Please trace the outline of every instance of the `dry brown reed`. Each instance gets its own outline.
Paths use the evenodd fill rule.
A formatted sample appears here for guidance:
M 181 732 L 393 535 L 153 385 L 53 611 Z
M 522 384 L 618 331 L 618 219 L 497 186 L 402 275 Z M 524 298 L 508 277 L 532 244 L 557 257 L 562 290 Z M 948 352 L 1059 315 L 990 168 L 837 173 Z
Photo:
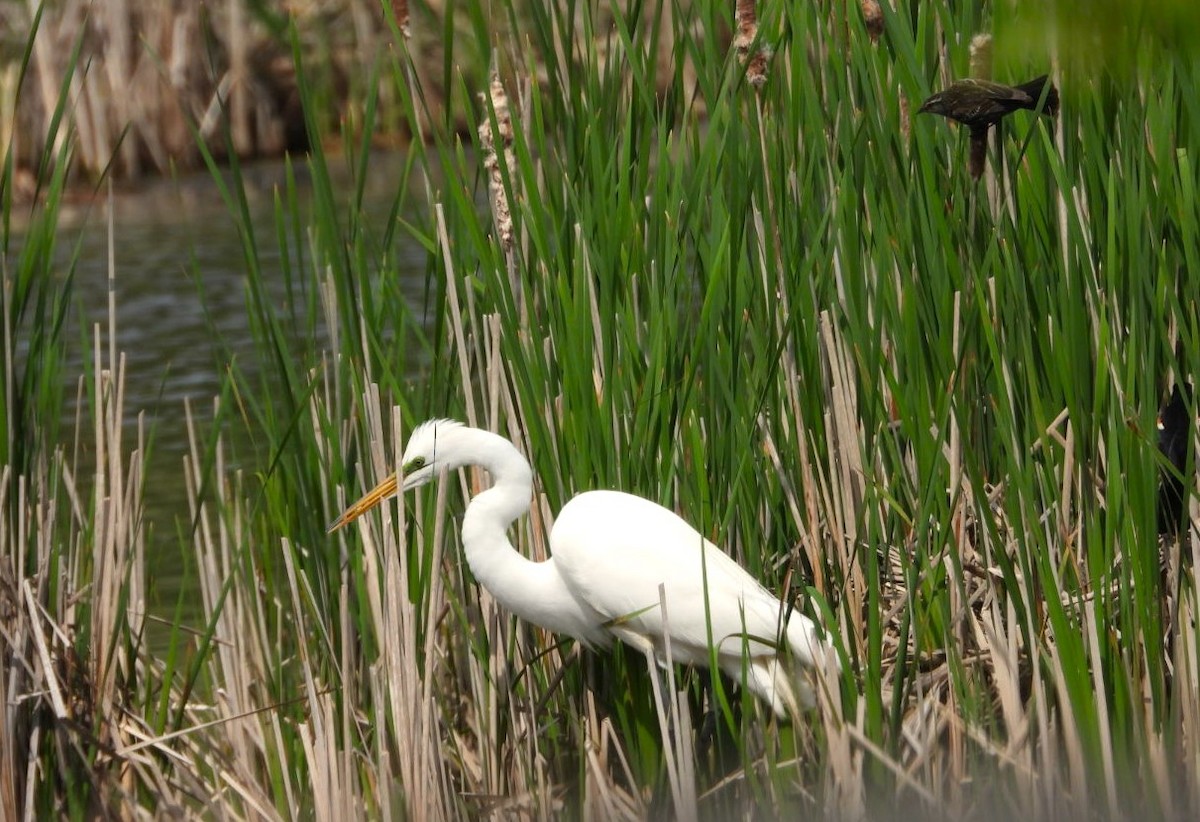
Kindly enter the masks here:
M 71 128 L 59 131 L 58 141 L 71 140 L 73 170 L 92 181 L 105 172 L 122 181 L 199 167 L 203 159 L 194 138 L 198 133 L 213 156 L 266 157 L 306 150 L 309 140 L 287 33 L 272 32 L 245 0 L 206 4 L 148 0 L 118 0 L 97 5 L 89 0 L 63 0 L 41 18 L 24 87 L 18 88 L 20 49 L 0 41 L 0 156 L 11 148 L 15 163 L 13 190 L 24 199 L 37 190 L 34 177 L 63 82 L 71 92 L 65 114 Z M 423 89 L 415 129 L 448 119 L 452 128 L 465 132 L 473 116 L 456 105 L 438 70 L 444 59 L 443 33 L 449 26 L 466 36 L 472 31 L 460 8 L 437 0 L 421 5 L 429 24 L 414 29 L 408 0 L 392 0 L 389 6 L 357 0 L 293 0 L 275 20 L 294 23 L 309 82 L 328 92 L 312 97 L 326 104 L 326 110 L 308 112 L 331 130 L 351 131 L 363 125 L 361 105 L 377 54 L 394 47 L 387 18 L 392 17 L 413 59 L 406 63 Z M 408 133 L 398 133 L 401 101 L 385 79 L 379 81 L 381 141 L 407 140 Z M 32 5 L 0 9 L 0 24 L 23 36 L 32 28 Z M 670 83 L 676 70 L 668 39 L 658 40 L 658 85 Z M 610 29 L 613 9 L 594 9 L 596 32 Z M 696 73 L 685 55 L 684 78 L 693 87 Z M 491 22 L 503 29 L 508 20 L 498 13 Z M 606 53 L 606 39 L 602 37 L 596 53 Z M 581 16 L 575 36 L 582 36 L 584 24 Z
M 85 0 L 63 0 L 41 18 L 24 89 L 15 88 L 20 51 L 0 52 L 0 152 L 11 146 L 17 168 L 36 168 L 64 81 L 71 92 L 65 114 L 72 129 L 59 131 L 59 140 L 74 139 L 76 168 L 92 179 L 107 171 L 120 180 L 196 166 L 202 160 L 195 141 L 196 132 L 218 158 L 230 151 L 240 157 L 274 156 L 306 148 L 307 138 L 290 47 L 284 34 L 272 33 L 242 0 L 227 0 L 214 4 L 170 2 L 166 0 L 119 0 L 98 4 Z M 304 0 L 288 4 L 286 20 L 296 23 L 302 50 L 312 61 L 311 74 L 328 78 L 330 111 L 312 115 L 335 121 L 345 112 L 347 90 L 369 75 L 370 60 L 388 41 L 383 6 L 338 0 Z M 10 11 L 8 23 L 18 32 L 31 30 L 33 3 L 25 13 Z M 407 37 L 407 3 L 398 2 L 393 13 Z
M 6 780 L 0 794 L 0 817 L 17 819 L 22 808 L 32 810 L 32 794 L 42 777 L 35 772 L 47 749 L 67 773 L 91 773 L 97 812 L 122 815 L 134 773 L 149 764 L 117 754 L 143 732 L 137 712 L 128 711 L 130 683 L 142 675 L 145 664 L 128 640 L 143 633 L 146 606 L 144 541 L 141 511 L 142 460 L 145 453 L 145 425 L 139 416 L 134 444 L 125 442 L 125 359 L 116 349 L 116 305 L 110 302 L 107 328 L 98 323 L 93 329 L 92 385 L 80 382 L 79 395 L 94 398 L 90 445 L 96 466 L 88 485 L 79 487 L 75 466 L 62 449 L 34 463 L 34 474 L 14 476 L 7 465 L 0 486 L 0 508 L 5 514 L 0 533 L 0 661 L 0 772 Z M 110 247 L 110 285 L 114 276 Z
M 202 4 L 112 2 L 98 5 L 81 0 L 65 0 L 54 14 L 44 14 L 35 39 L 29 79 L 15 111 L 14 156 L 19 165 L 33 165 L 57 103 L 59 86 L 66 80 L 71 90 L 66 114 L 76 136 L 75 163 L 92 177 L 109 167 L 118 178 L 135 178 L 148 171 L 167 172 L 174 163 L 184 167 L 199 161 L 192 126 L 222 154 L 219 126 L 230 111 L 234 151 L 243 156 L 280 153 L 287 145 L 287 76 L 260 35 L 252 38 L 241 2 L 228 2 L 221 19 L 211 17 Z M 80 48 L 78 64 L 71 62 L 76 44 Z

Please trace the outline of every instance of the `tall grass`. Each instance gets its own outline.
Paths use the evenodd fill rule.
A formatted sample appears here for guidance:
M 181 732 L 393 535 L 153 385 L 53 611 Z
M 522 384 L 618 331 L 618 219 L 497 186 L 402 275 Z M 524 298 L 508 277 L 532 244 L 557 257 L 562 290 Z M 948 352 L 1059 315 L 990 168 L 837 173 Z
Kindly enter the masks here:
M 94 794 L 125 810 L 165 797 L 182 811 L 251 817 L 559 817 L 897 815 L 1192 818 L 1200 809 L 1195 503 L 1185 533 L 1159 538 L 1155 412 L 1167 387 L 1197 374 L 1197 175 L 1188 140 L 1197 132 L 1197 66 L 1188 55 L 1143 44 L 1135 63 L 1156 69 L 1113 88 L 1064 58 L 1058 120 L 1012 117 L 979 187 L 966 171 L 966 139 L 942 121 L 911 116 L 919 101 L 966 65 L 966 42 L 989 23 L 990 6 L 922 4 L 899 13 L 884 5 L 879 45 L 868 36 L 857 4 L 763 3 L 748 54 L 766 55 L 766 83 L 755 89 L 729 42 L 734 5 L 648 3 L 594 9 L 593 4 L 466 5 L 475 41 L 444 28 L 446 58 L 483 49 L 497 73 L 489 88 L 451 86 L 489 138 L 468 147 L 451 117 L 426 106 L 428 66 L 411 64 L 403 40 L 371 70 L 403 91 L 402 108 L 424 134 L 383 231 L 366 218 L 360 188 L 340 197 L 318 149 L 310 158 L 311 221 L 302 223 L 296 186 L 278 192 L 275 236 L 255 235 L 235 163 L 223 190 L 246 247 L 247 305 L 267 369 L 231 375 L 211 413 L 188 408 L 193 441 L 184 472 L 192 504 L 180 537 L 196 557 L 204 620 L 193 635 L 178 625 L 166 659 L 150 657 L 125 606 L 138 600 L 136 527 L 103 532 L 104 508 L 79 518 L 88 535 L 50 542 L 109 605 L 74 645 L 113 663 L 94 727 L 109 734 L 113 704 L 137 720 L 76 758 L 50 758 L 36 729 L 19 767 L 1 766 L 14 809 L 86 811 Z M 675 509 L 788 601 L 826 625 L 846 672 L 797 723 L 779 723 L 731 682 L 696 671 L 673 672 L 682 697 L 665 731 L 639 654 L 582 652 L 500 610 L 463 564 L 457 523 L 468 497 L 487 481 L 475 471 L 421 491 L 331 538 L 323 528 L 345 502 L 394 468 L 408 431 L 424 417 L 451 415 L 508 435 L 530 457 L 538 477 L 531 516 L 515 525 L 512 541 L 529 556 L 545 557 L 554 513 L 578 490 L 621 487 Z M 102 424 L 121 381 L 117 354 L 89 373 L 96 447 L 114 460 L 96 487 L 137 489 L 134 450 Z M 46 678 L 14 687 L 15 666 L 4 670 L 9 691 L 34 694 L 61 745 L 73 739 Z M 260 259 L 268 244 L 282 248 L 288 304 L 273 302 Z M 425 251 L 423 283 L 402 276 L 401 234 Z M 125 534 L 122 551 L 81 560 L 104 533 Z M 346 147 L 359 181 L 372 172 L 365 140 Z M 1026 80 L 1046 67 L 1005 62 L 995 79 Z M 24 659 L 39 659 L 42 627 L 25 627 Z M 63 789 L 75 767 L 94 775 L 94 788 Z M 239 454 L 223 434 L 234 424 L 250 432 Z M 13 715 L 6 701 L 6 751 L 17 751 Z M 125 521 L 138 523 L 135 499 L 119 495 Z M 50 625 L 23 604 L 26 626 Z

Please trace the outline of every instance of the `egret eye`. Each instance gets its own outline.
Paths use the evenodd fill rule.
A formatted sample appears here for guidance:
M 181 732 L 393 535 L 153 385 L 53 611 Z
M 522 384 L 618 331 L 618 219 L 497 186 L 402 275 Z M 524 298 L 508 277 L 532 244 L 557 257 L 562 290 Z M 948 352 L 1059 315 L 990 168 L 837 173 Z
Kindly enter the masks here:
M 409 473 L 422 469 L 426 464 L 426 458 L 422 456 L 418 456 L 409 461 L 404 467 L 404 473 Z

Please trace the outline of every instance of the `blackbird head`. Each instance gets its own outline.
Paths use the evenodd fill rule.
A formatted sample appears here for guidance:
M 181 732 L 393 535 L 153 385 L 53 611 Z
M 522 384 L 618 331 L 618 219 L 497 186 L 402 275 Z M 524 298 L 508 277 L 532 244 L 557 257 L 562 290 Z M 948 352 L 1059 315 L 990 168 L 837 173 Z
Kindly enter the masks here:
M 931 113 L 943 115 L 947 114 L 947 105 L 945 92 L 938 92 L 926 99 L 918 110 L 918 113 Z

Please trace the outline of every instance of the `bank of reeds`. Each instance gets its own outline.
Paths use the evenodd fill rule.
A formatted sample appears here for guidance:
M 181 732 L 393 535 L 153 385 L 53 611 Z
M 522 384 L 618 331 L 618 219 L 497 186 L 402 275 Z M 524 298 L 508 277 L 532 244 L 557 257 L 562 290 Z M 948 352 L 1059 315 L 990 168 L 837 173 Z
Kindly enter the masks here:
M 505 33 L 539 12 L 536 3 L 516 3 L 511 11 L 472 4 L 464 8 L 438 0 L 414 4 L 348 0 L 303 0 L 282 5 L 232 0 L 214 3 L 178 3 L 165 0 L 56 0 L 41 2 L 0 4 L 0 155 L 11 151 L 16 171 L 10 184 L 21 199 L 34 197 L 47 133 L 65 135 L 52 120 L 65 85 L 70 101 L 64 112 L 72 139 L 71 168 L 73 184 L 85 187 L 102 176 L 128 181 L 202 167 L 200 141 L 213 153 L 247 159 L 302 153 L 308 148 L 308 122 L 319 125 L 322 136 L 356 135 L 364 125 L 363 99 L 375 99 L 372 139 L 392 146 L 404 144 L 423 128 L 404 113 L 402 78 L 379 72 L 379 64 L 402 38 L 413 76 L 420 82 L 424 116 L 469 128 L 470 98 L 461 99 L 449 69 L 481 81 L 492 67 L 491 44 L 479 32 Z M 309 94 L 302 101 L 295 73 L 295 59 L 305 61 Z M 505 72 L 529 70 L 518 52 L 504 55 Z M 442 44 L 448 33 L 468 46 L 449 54 Z M 660 50 L 659 74 L 669 75 L 670 50 Z M 390 27 L 398 15 L 404 16 L 404 35 Z M 611 14 L 600 13 L 605 26 Z
M 370 230 L 360 199 L 335 197 L 319 149 L 311 155 L 311 224 L 301 224 L 295 188 L 280 192 L 275 237 L 254 235 L 235 162 L 224 191 L 246 242 L 248 308 L 267 368 L 251 380 L 235 370 L 211 415 L 190 407 L 194 443 L 183 472 L 193 505 L 180 519 L 181 541 L 195 558 L 204 618 L 194 634 L 177 624 L 166 659 L 151 656 L 138 638 L 137 494 L 136 449 L 108 420 L 121 374 L 111 337 L 97 342 L 88 441 L 103 456 L 93 505 L 57 503 L 59 538 L 42 539 L 35 502 L 72 487 L 71 461 L 36 460 L 7 474 L 4 547 L 14 571 L 6 608 L 4 801 L 16 812 L 137 810 L 166 799 L 182 812 L 240 817 L 525 818 L 765 815 L 1121 818 L 1135 812 L 1184 820 L 1200 811 L 1195 499 L 1184 534 L 1158 536 L 1156 408 L 1168 384 L 1197 374 L 1198 179 L 1186 136 L 1197 133 L 1195 61 L 1156 51 L 1154 89 L 1133 79 L 1117 98 L 1087 75 L 1064 73 L 1061 117 L 1008 124 L 989 192 L 971 185 L 962 137 L 940 121 L 906 120 L 910 104 L 939 84 L 940 59 L 964 66 L 976 9 L 925 4 L 901 19 L 882 3 L 883 31 L 876 46 L 854 2 L 834 16 L 812 3 L 760 7 L 747 53 L 765 57 L 765 83 L 752 87 L 736 54 L 705 33 L 731 27 L 733 7 L 670 16 L 656 3 L 616 20 L 603 51 L 570 36 L 581 20 L 553 7 L 524 21 L 513 54 L 531 48 L 538 70 L 506 81 L 504 114 L 489 91 L 474 116 L 507 143 L 487 157 L 466 151 L 447 121 L 432 118 L 383 232 Z M 414 423 L 445 414 L 507 434 L 530 456 L 538 477 L 533 512 L 511 535 L 525 554 L 544 556 L 554 512 L 577 490 L 620 487 L 672 506 L 789 601 L 827 625 L 847 675 L 801 722 L 780 725 L 727 680 L 676 670 L 682 698 L 665 735 L 637 654 L 581 652 L 499 610 L 463 565 L 456 523 L 468 496 L 487 481 L 475 472 L 426 489 L 330 538 L 323 528 L 344 503 L 391 470 Z M 413 122 L 424 116 L 421 80 L 401 47 L 388 62 Z M 85 661 L 91 703 L 59 706 L 71 654 Z M 268 299 L 263 253 L 280 247 L 291 303 Z M 401 233 L 424 249 L 424 282 L 402 275 Z M 651 80 L 665 40 L 680 67 L 664 92 Z M 366 139 L 347 146 L 359 180 L 372 172 Z M 221 432 L 236 424 L 251 433 L 235 454 Z M 1023 78 L 1038 66 L 995 66 Z
M 380 4 L 355 0 L 310 0 L 286 4 L 286 8 L 240 0 L 212 3 L 178 3 L 161 0 L 58 0 L 46 3 L 8 3 L 0 10 L 8 37 L 0 38 L 0 152 L 12 151 L 20 194 L 31 197 L 43 146 L 64 85 L 70 98 L 65 113 L 73 143 L 72 172 L 83 184 L 104 175 L 122 181 L 198 168 L 203 162 L 197 139 L 217 153 L 231 152 L 242 158 L 281 156 L 285 151 L 304 152 L 309 141 L 296 82 L 294 56 L 303 54 L 312 78 L 320 79 L 307 102 L 310 116 L 333 134 L 330 124 L 353 123 L 361 114 L 349 100 L 363 98 L 373 64 L 391 40 Z

